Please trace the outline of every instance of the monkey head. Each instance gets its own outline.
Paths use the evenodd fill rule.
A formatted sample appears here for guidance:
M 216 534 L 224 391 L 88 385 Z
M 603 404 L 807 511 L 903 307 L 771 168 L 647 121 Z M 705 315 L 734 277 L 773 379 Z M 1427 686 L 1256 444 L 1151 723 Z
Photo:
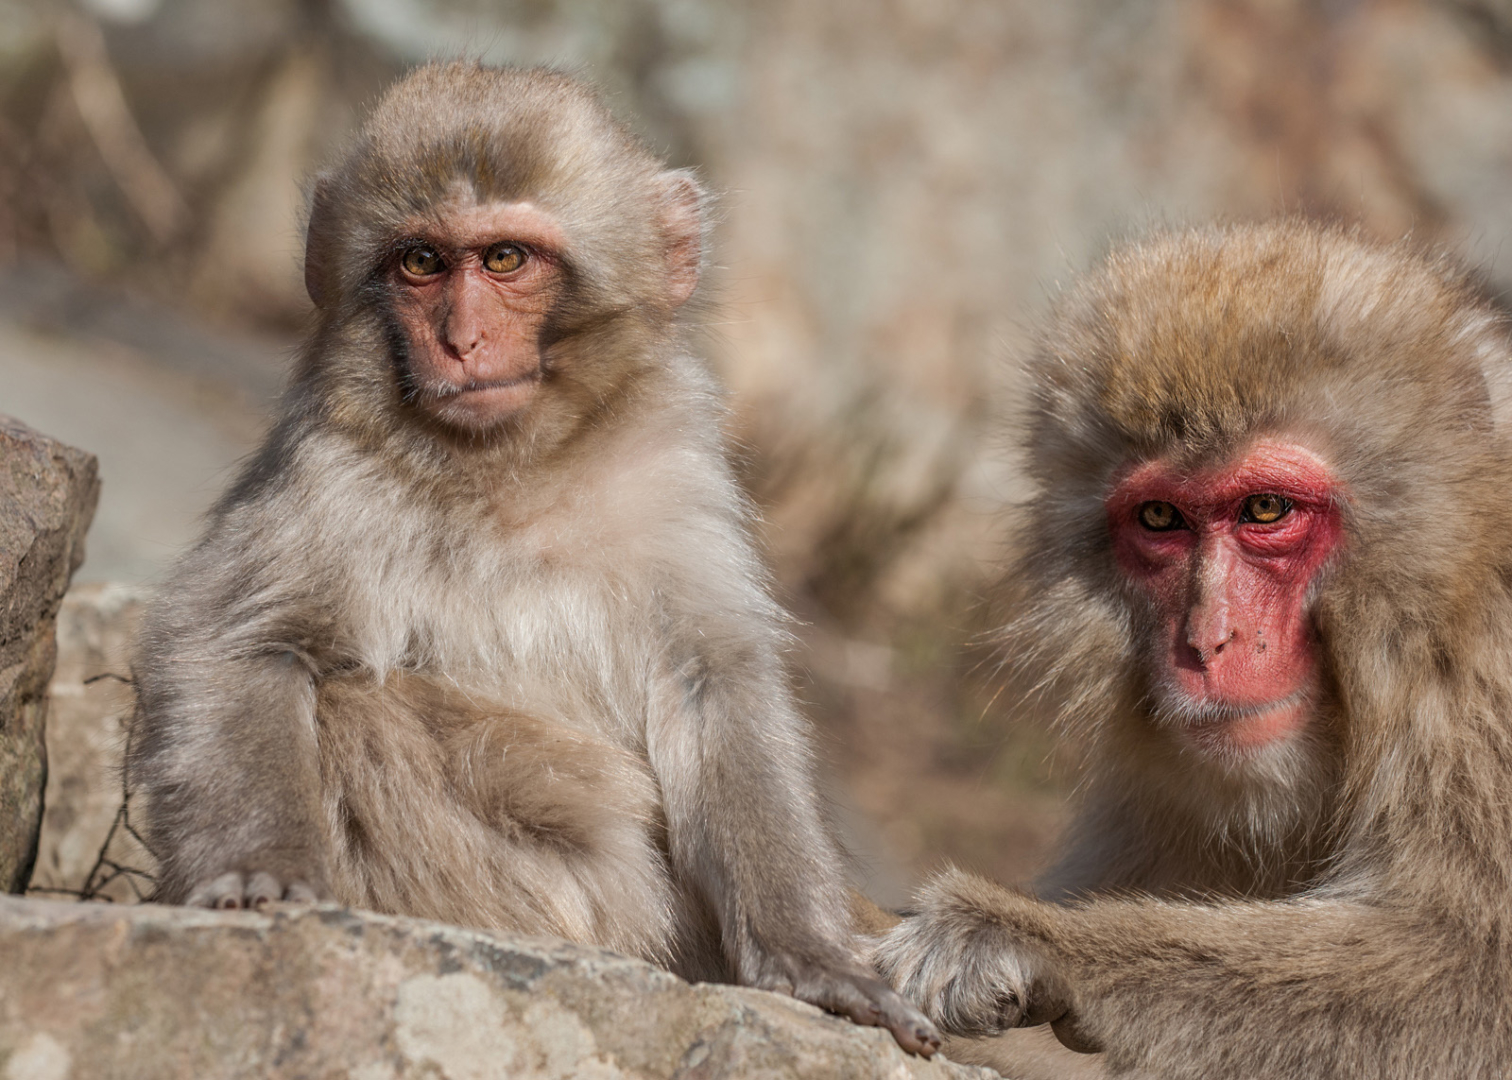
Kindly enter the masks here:
M 1028 470 L 1040 489 L 1024 518 L 1010 646 L 1044 684 L 1060 685 L 1066 719 L 1130 755 L 1154 755 L 1188 770 L 1271 776 L 1301 760 L 1320 761 L 1319 742 L 1376 737 L 1348 721 L 1351 715 L 1395 715 L 1377 701 L 1400 675 L 1384 659 L 1411 647 L 1433 655 L 1432 635 L 1456 632 L 1447 622 L 1479 544 L 1495 543 L 1507 501 L 1484 489 L 1503 444 L 1491 435 L 1501 393 L 1480 359 L 1494 353 L 1497 322 L 1458 269 L 1404 249 L 1371 245 L 1341 230 L 1286 222 L 1157 237 L 1119 252 L 1068 294 L 1030 363 L 1034 384 L 1027 444 Z
M 320 313 L 327 361 L 318 373 L 335 414 L 356 424 L 414 422 L 474 444 L 512 433 L 551 445 L 634 385 L 637 375 L 656 363 L 679 309 L 694 291 L 700 270 L 702 190 L 687 172 L 665 171 L 581 84 L 547 71 L 503 71 L 455 63 L 422 68 L 392 89 L 380 103 L 345 162 L 315 184 L 304 271 L 308 290 Z M 390 367 L 374 366 L 373 356 L 386 356 Z M 344 336 L 355 348 L 339 349 Z

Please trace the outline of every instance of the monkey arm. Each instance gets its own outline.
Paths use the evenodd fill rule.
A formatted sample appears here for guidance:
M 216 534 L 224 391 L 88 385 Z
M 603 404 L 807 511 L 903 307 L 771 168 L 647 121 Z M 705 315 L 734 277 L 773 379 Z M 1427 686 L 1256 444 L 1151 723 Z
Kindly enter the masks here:
M 767 618 L 721 620 L 706 616 L 695 624 L 673 619 L 673 625 L 698 625 L 702 633 L 682 639 L 663 681 L 648 731 L 648 753 L 663 789 L 670 853 L 679 873 L 697 884 L 717 914 L 724 951 L 741 983 L 786 993 L 868 1025 L 886 1026 L 906 1049 L 929 1055 L 939 1046 L 939 1037 L 926 1018 L 878 979 L 855 955 L 840 856 L 819 811 L 802 719 L 794 708 L 777 649 L 781 634 L 772 629 L 765 640 L 745 628 L 772 625 Z
M 326 894 L 326 871 L 318 826 L 321 813 L 313 677 L 307 665 L 289 645 L 279 645 L 276 617 L 265 610 L 255 617 L 212 585 L 216 575 L 190 572 L 145 628 L 136 664 L 138 699 L 127 766 L 130 789 L 150 802 L 152 846 L 159 860 L 158 898 L 167 901 L 227 907 L 256 906 L 275 899 L 313 899 Z M 214 566 L 224 554 L 212 540 L 191 556 L 191 564 Z
M 1103 1049 L 1113 1070 L 1145 1069 L 1171 1078 L 1461 1076 L 1456 1047 L 1470 1045 L 1500 1061 L 1512 1050 L 1497 1003 L 1506 999 L 1504 962 L 1498 948 L 1473 943 L 1467 929 L 1422 913 L 1354 900 L 1322 898 L 1204 904 L 1140 899 L 1102 899 L 1071 907 L 1048 904 L 956 870 L 937 877 L 921 893 L 919 911 L 884 939 L 877 959 L 899 987 L 950 1031 L 976 1035 L 1049 1021 L 1072 1049 Z

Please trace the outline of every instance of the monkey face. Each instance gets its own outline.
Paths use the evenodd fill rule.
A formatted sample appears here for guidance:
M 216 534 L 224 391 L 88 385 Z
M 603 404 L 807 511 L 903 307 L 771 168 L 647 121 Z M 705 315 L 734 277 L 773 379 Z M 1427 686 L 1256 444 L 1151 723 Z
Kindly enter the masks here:
M 563 233 L 551 216 L 528 202 L 446 205 L 444 211 L 409 223 L 408 236 L 397 244 L 388 274 L 394 315 L 405 343 L 405 374 L 415 405 L 449 426 L 479 433 L 503 424 L 529 410 L 543 377 L 542 329 L 563 292 Z
M 1236 462 L 1192 472 L 1161 457 L 1126 468 L 1105 503 L 1119 571 L 1151 603 L 1159 626 L 1152 656 L 1157 713 L 1198 749 L 1213 754 L 1254 753 L 1299 732 L 1311 714 L 1318 678 L 1317 645 L 1307 609 L 1313 581 L 1342 541 L 1341 486 L 1328 466 L 1307 448 L 1286 442 L 1259 442 Z

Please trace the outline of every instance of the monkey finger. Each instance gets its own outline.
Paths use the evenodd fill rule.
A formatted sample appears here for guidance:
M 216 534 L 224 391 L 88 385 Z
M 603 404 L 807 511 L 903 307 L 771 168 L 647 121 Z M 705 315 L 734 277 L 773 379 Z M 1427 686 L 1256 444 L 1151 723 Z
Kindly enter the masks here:
M 1059 1042 L 1071 1051 L 1085 1054 L 1098 1053 L 1103 1050 L 1102 1044 L 1081 1026 L 1075 1013 L 1069 1011 L 1051 1022 L 1051 1029 Z
M 295 881 L 290 884 L 285 891 L 284 896 L 285 901 L 296 903 L 316 903 L 322 898 L 314 887 L 302 881 Z
M 1036 972 L 1024 997 L 1022 1014 L 1016 1026 L 1027 1027 L 1058 1022 L 1071 1014 L 1071 994 L 1064 980 L 1041 965 L 1041 969 Z
M 881 1021 L 879 1026 L 885 1026 L 903 1049 L 927 1058 L 937 1052 L 941 1045 L 941 1035 L 932 1023 L 919 1011 L 900 996 L 890 991 L 885 991 L 881 1006 Z
M 924 1015 L 881 981 L 863 976 L 846 977 L 824 977 L 807 987 L 800 997 L 829 1011 L 845 1016 L 860 1025 L 886 1027 L 904 1050 L 927 1057 L 931 1056 L 940 1048 L 941 1038 L 936 1028 Z
M 187 906 L 194 906 L 215 909 L 236 909 L 242 906 L 242 901 L 245 889 L 245 879 L 239 871 L 229 871 L 201 884 L 191 891 L 185 902 Z
M 199 885 L 184 902 L 188 905 L 223 910 L 261 910 L 271 903 L 282 901 L 306 903 L 318 902 L 322 895 L 313 885 L 301 880 L 295 880 L 286 885 L 275 875 L 266 871 L 256 871 L 249 875 L 238 871 L 229 871 Z
M 265 871 L 259 871 L 252 874 L 248 880 L 244 894 L 244 906 L 249 909 L 260 910 L 272 902 L 282 898 L 284 892 L 283 885 L 271 874 Z

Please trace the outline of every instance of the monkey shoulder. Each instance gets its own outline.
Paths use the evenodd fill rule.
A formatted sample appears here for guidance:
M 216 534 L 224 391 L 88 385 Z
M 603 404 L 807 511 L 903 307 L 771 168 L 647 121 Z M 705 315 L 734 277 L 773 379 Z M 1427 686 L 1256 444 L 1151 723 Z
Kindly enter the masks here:
M 533 663 L 564 678 L 603 668 L 604 657 L 643 668 L 650 657 L 620 657 L 629 646 L 664 653 L 667 629 L 702 619 L 718 624 L 721 611 L 775 618 L 745 523 L 746 510 L 723 454 L 715 420 L 696 412 L 604 440 L 580 460 L 517 483 L 505 477 L 441 497 L 422 472 L 398 470 L 340 432 L 310 431 L 282 456 L 279 478 L 218 506 L 202 543 L 187 556 L 174 580 L 182 630 L 293 641 L 377 668 L 425 666 L 516 671 Z

